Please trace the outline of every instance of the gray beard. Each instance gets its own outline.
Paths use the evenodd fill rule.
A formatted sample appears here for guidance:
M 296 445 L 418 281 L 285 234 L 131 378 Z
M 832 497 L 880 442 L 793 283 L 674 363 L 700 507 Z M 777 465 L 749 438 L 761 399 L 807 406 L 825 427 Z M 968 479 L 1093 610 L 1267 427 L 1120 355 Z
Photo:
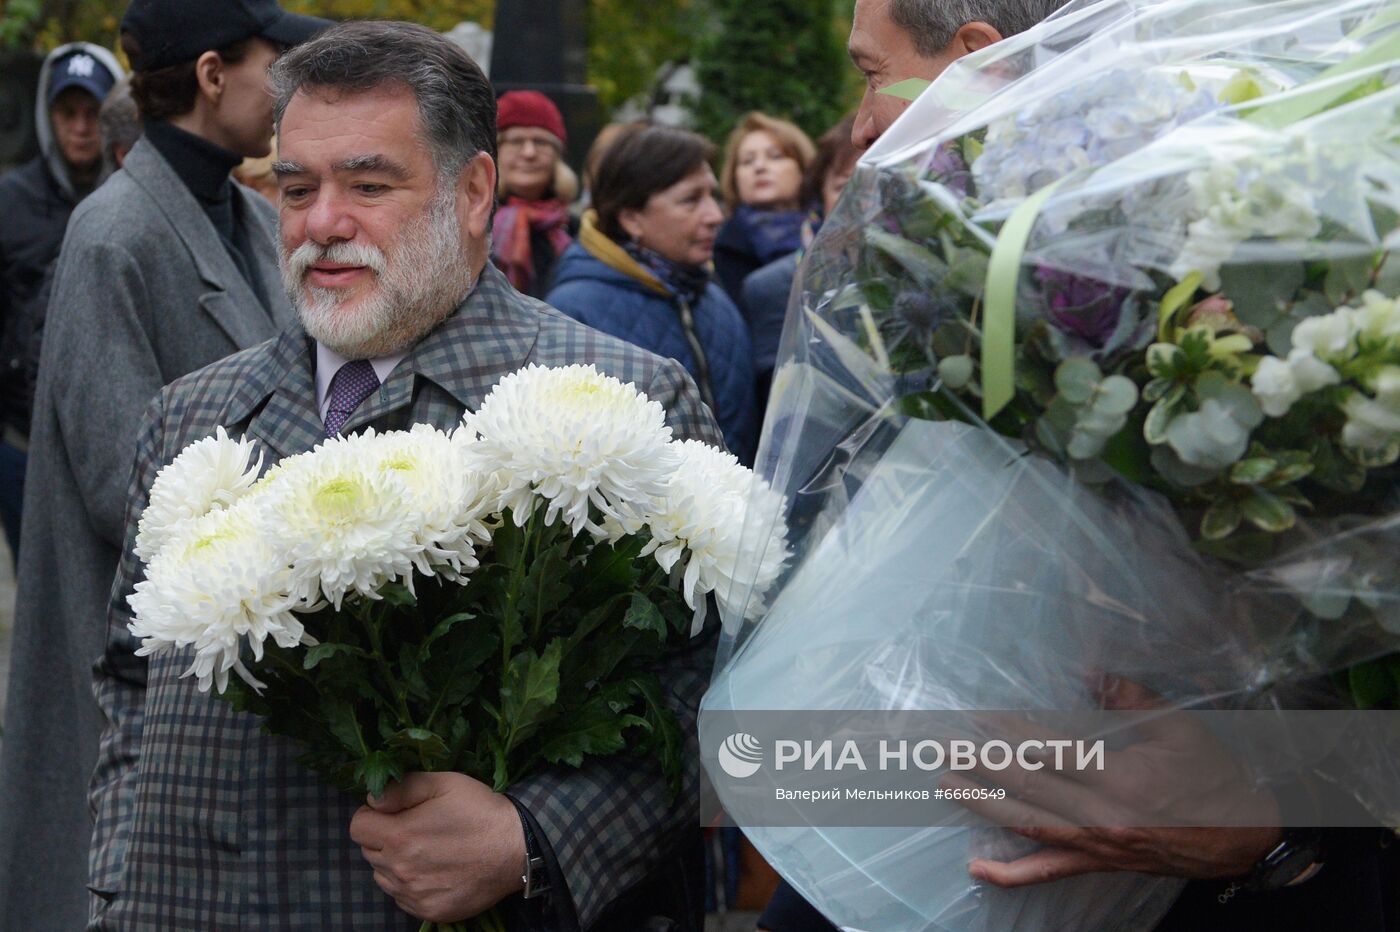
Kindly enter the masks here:
M 284 250 L 281 263 L 284 287 L 307 334 L 347 359 L 375 358 L 403 352 L 419 341 L 456 308 L 473 287 L 470 264 L 463 259 L 461 232 L 456 216 L 454 192 L 449 188 L 438 192 L 421 215 L 408 223 L 388 255 L 373 247 L 341 242 L 323 247 L 308 240 L 289 255 Z M 321 260 L 368 266 L 375 277 L 374 289 L 351 310 L 344 309 L 340 292 L 306 284 L 308 267 Z

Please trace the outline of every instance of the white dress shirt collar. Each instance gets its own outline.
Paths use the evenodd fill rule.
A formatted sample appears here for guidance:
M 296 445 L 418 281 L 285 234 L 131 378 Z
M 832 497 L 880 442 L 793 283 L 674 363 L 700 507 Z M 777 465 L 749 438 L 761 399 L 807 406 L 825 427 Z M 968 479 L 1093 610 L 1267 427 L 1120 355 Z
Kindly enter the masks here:
M 315 372 L 317 396 L 317 408 L 320 418 L 324 421 L 328 410 L 330 385 L 335 374 L 344 365 L 351 361 L 316 340 L 316 365 Z M 395 354 L 374 358 L 369 360 L 381 385 L 386 381 L 395 368 L 406 356 L 406 351 Z

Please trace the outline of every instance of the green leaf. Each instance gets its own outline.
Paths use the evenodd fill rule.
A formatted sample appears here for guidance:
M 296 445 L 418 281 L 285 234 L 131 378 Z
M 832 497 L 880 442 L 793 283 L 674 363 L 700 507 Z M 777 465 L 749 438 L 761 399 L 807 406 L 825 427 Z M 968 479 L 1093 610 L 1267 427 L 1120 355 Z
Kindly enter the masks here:
M 1330 304 L 1337 306 L 1349 303 L 1370 286 L 1372 273 L 1375 267 L 1375 255 L 1369 252 L 1362 255 L 1334 257 L 1328 264 L 1328 270 L 1322 289 Z
M 333 736 L 348 750 L 355 755 L 362 755 L 366 750 L 355 707 L 348 702 L 327 700 L 321 703 L 322 714 L 327 727 Z
M 896 262 L 922 286 L 932 288 L 939 286 L 948 271 L 945 263 L 931 251 L 913 242 L 875 227 L 865 227 L 864 235 L 870 245 Z
M 1229 473 L 1229 478 L 1232 483 L 1240 485 L 1255 485 L 1263 482 L 1275 473 L 1279 465 L 1276 460 L 1266 457 L 1256 457 L 1239 461 L 1232 466 Z
M 603 698 L 595 698 L 570 716 L 560 731 L 544 737 L 539 754 L 550 763 L 563 763 L 578 768 L 586 755 L 605 755 L 620 752 L 626 747 L 625 733 L 628 729 L 638 727 L 647 728 L 647 722 L 639 716 L 615 713 Z
M 1124 415 L 1131 411 L 1138 401 L 1138 393 L 1136 385 L 1132 380 L 1120 375 L 1111 375 L 1104 379 L 1098 386 L 1093 402 L 1093 409 L 1109 414 Z
M 1101 370 L 1093 361 L 1085 357 L 1073 357 L 1061 363 L 1055 371 L 1055 386 L 1060 396 L 1067 402 L 1074 405 L 1082 405 L 1089 401 L 1102 378 Z
M 559 683 L 559 670 L 563 641 L 557 638 L 550 642 L 541 655 L 527 649 L 512 658 L 501 692 L 501 718 L 507 730 L 520 734 L 533 727 L 556 702 Z
M 356 646 L 342 643 L 322 643 L 308 649 L 303 660 L 303 669 L 308 670 L 314 669 L 323 661 L 330 657 L 337 655 L 343 655 L 361 657 L 367 656 L 364 650 Z
M 1221 89 L 1217 96 L 1222 103 L 1236 105 L 1245 103 L 1263 96 L 1264 92 L 1255 77 L 1245 70 L 1239 70 Z
M 389 739 L 390 746 L 412 750 L 418 755 L 426 770 L 432 770 L 437 763 L 443 762 L 448 757 L 448 747 L 442 737 L 432 731 L 421 728 L 408 728 L 398 732 Z
M 1244 324 L 1267 330 L 1278 320 L 1286 305 L 1291 303 L 1306 280 L 1306 269 L 1302 262 L 1293 261 L 1266 263 L 1252 262 L 1227 264 L 1219 270 L 1222 284 L 1220 293 L 1230 297 L 1235 315 Z
M 1353 699 L 1359 709 L 1368 709 L 1392 703 L 1397 690 L 1397 684 L 1383 660 L 1371 660 L 1352 667 L 1348 670 L 1348 680 Z
M 902 100 L 911 102 L 915 100 L 933 83 L 924 79 L 910 78 L 888 85 L 875 93 L 892 97 Z
M 1144 422 L 1143 433 L 1144 438 L 1149 444 L 1158 445 L 1166 443 L 1168 428 L 1177 411 L 1177 402 L 1173 400 L 1173 394 L 1169 394 L 1157 402 L 1149 412 Z M 1177 395 L 1178 400 L 1184 393 L 1184 386 L 1179 385 L 1175 387 L 1183 391 Z
M 384 751 L 375 751 L 368 755 L 355 767 L 354 778 L 357 783 L 366 788 L 368 792 L 376 798 L 381 798 L 388 782 L 402 778 L 404 774 L 402 766 L 394 756 Z
M 651 600 L 639 593 L 635 593 L 623 619 L 624 627 L 652 632 L 661 640 L 666 639 L 667 631 L 665 620 L 661 612 Z
M 1187 373 L 1187 357 L 1180 347 L 1172 343 L 1157 343 L 1150 346 L 1147 353 L 1147 361 L 1149 370 L 1153 376 L 1164 379 L 1173 380 L 1178 376 Z
M 663 773 L 668 779 L 673 796 L 679 795 L 682 787 L 685 767 L 684 749 L 685 737 L 675 713 L 666 702 L 662 686 L 653 674 L 631 678 L 627 684 L 641 696 L 645 704 L 644 717 L 650 726 L 651 738 L 649 745 L 654 755 L 660 759 Z
M 1158 339 L 1163 342 L 1170 342 L 1171 324 L 1177 312 L 1183 309 L 1200 288 L 1203 278 L 1202 273 L 1192 271 L 1180 282 L 1166 292 L 1159 307 L 1158 316 Z
M 384 603 L 397 608 L 402 607 L 414 607 L 417 603 L 417 598 L 401 583 L 387 583 L 378 590 L 378 594 Z
M 1235 501 L 1226 499 L 1214 502 L 1203 515 L 1201 525 L 1201 536 L 1207 540 L 1220 540 L 1227 537 L 1239 527 L 1243 518 L 1243 513 Z
M 1270 488 L 1290 484 L 1308 476 L 1314 471 L 1314 464 L 1309 462 L 1286 465 L 1279 469 L 1266 483 Z
M 1142 400 L 1147 403 L 1155 403 L 1165 396 L 1177 383 L 1170 379 L 1162 378 L 1155 378 L 1142 389 Z
M 528 568 L 523 581 L 520 606 L 522 616 L 526 619 L 543 619 L 558 609 L 571 596 L 572 590 L 566 581 L 570 565 L 566 556 L 573 539 L 566 537 L 548 548 L 537 557 Z
M 438 622 L 422 643 L 423 652 L 420 659 L 425 660 L 430 656 L 430 647 L 451 632 L 454 627 L 462 622 L 472 620 L 477 616 L 470 612 L 461 612 L 449 616 Z
M 1283 531 L 1293 526 L 1296 519 L 1296 513 L 1293 507 L 1279 497 L 1269 492 L 1256 488 L 1250 496 L 1243 501 L 1241 509 L 1245 518 L 1262 530 L 1275 533 Z

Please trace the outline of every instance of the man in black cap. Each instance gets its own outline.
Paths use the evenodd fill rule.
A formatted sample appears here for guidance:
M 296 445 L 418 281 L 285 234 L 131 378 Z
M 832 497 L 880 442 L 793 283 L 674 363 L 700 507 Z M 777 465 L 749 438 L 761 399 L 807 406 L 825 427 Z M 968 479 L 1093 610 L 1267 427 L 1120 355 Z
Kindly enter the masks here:
M 230 354 L 270 339 L 294 319 L 278 273 L 274 210 L 260 196 L 231 182 L 228 174 L 244 157 L 267 155 L 274 126 L 266 71 L 283 49 L 312 37 L 327 22 L 285 13 L 271 0 L 133 0 L 122 21 L 122 45 L 133 66 L 131 88 L 146 129 L 116 173 L 73 213 L 63 242 L 42 342 L 31 435 L 12 661 L 0 768 L 0 930 L 81 929 L 104 900 L 116 892 L 109 876 L 90 882 L 88 788 L 103 724 L 91 692 L 91 668 L 104 644 L 108 599 L 120 552 L 126 493 L 142 411 L 162 385 Z
M 12 556 L 17 556 L 32 390 L 24 365 L 43 320 L 47 298 L 40 286 L 57 255 L 67 222 L 75 206 L 101 182 L 111 167 L 104 165 L 98 129 L 98 107 L 124 72 L 109 51 L 88 43 L 70 43 L 51 52 L 41 68 L 35 119 L 41 154 L 0 179 L 0 205 L 4 205 L 5 221 L 0 227 L 0 431 L 0 518 Z

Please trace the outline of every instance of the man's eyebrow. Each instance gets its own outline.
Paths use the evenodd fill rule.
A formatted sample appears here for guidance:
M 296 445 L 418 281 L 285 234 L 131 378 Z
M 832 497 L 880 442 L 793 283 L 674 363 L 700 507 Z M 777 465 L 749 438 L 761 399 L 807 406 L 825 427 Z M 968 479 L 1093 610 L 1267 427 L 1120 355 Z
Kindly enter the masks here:
M 374 153 L 350 157 L 331 166 L 336 173 L 346 172 L 373 172 L 386 175 L 397 180 L 403 180 L 409 177 L 410 173 L 406 167 L 381 154 Z
M 281 160 L 278 160 L 273 163 L 272 168 L 273 172 L 279 176 L 302 174 L 307 173 L 307 169 L 299 163 Z

